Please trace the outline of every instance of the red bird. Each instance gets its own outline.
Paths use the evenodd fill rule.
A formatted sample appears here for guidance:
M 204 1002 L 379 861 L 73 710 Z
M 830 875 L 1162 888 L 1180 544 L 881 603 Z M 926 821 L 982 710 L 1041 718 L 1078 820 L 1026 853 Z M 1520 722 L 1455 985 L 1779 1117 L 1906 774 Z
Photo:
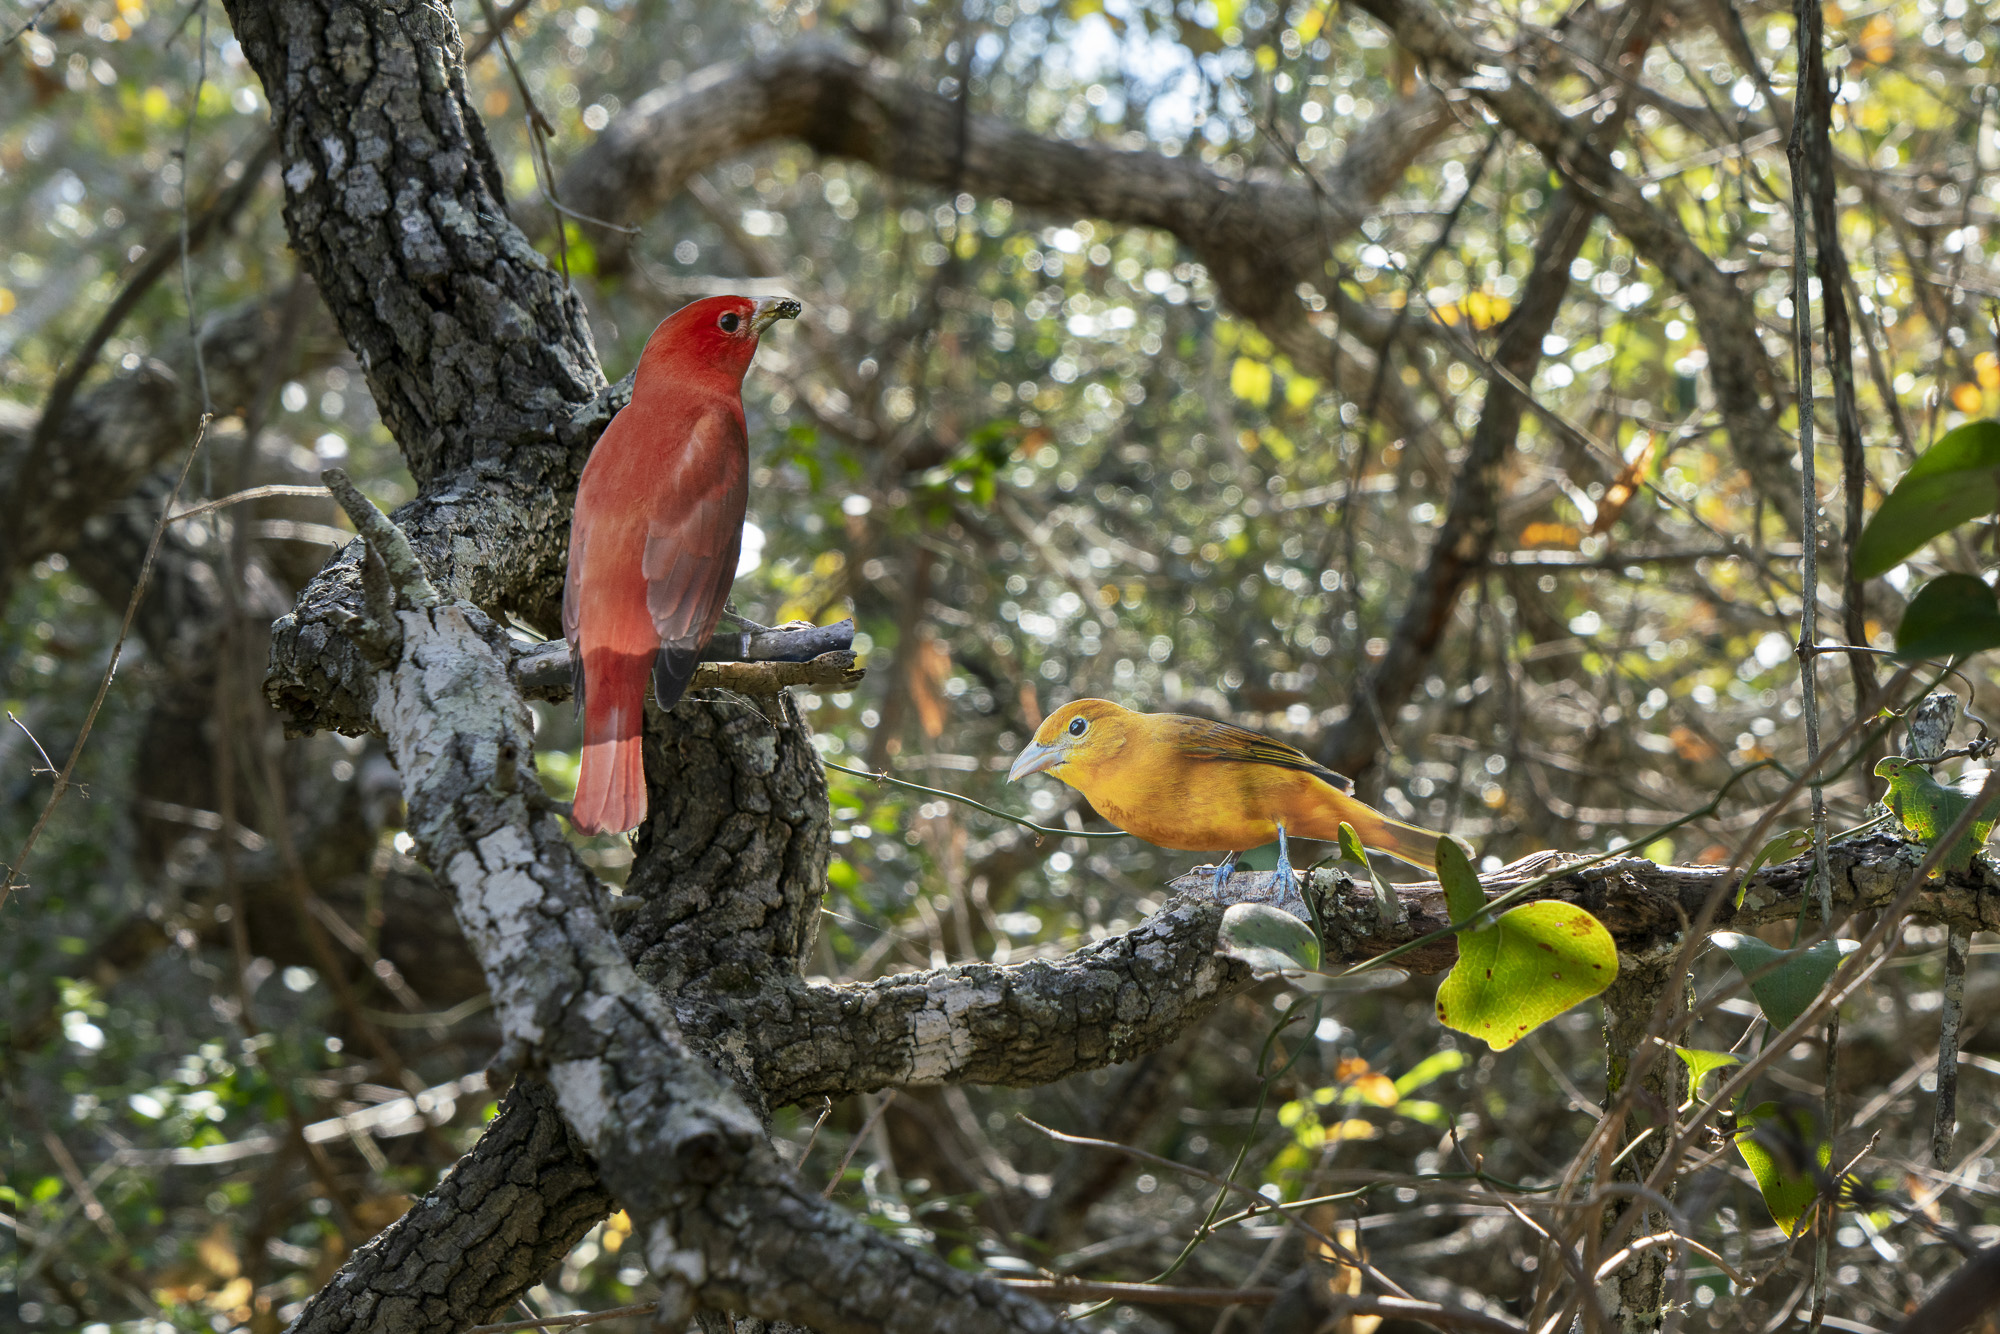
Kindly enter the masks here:
M 661 708 L 671 708 L 683 694 L 721 615 L 735 574 L 746 510 L 748 459 L 741 385 L 764 329 L 801 311 L 796 300 L 723 296 L 696 301 L 666 318 L 650 337 L 638 365 L 631 402 L 608 425 L 585 464 L 576 498 L 562 611 L 586 727 L 572 823 L 583 832 L 626 831 L 643 822 L 647 808 L 641 742 L 648 675 Z

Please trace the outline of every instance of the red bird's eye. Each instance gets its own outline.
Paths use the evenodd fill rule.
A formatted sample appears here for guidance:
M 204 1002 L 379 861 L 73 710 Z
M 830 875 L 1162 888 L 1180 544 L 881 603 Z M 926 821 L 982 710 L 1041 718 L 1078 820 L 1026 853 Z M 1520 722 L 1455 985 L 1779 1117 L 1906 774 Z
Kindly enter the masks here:
M 723 313 L 718 322 L 720 327 L 726 333 L 735 333 L 740 326 L 741 322 L 740 316 L 734 312 Z

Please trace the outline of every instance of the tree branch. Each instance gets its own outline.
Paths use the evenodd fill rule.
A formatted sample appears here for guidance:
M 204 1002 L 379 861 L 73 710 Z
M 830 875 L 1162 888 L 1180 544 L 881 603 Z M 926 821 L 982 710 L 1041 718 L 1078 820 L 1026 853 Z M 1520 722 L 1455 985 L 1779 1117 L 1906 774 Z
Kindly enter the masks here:
M 711 67 L 639 98 L 576 159 L 563 180 L 562 196 L 583 212 L 615 222 L 637 221 L 661 209 L 698 171 L 772 141 L 796 140 L 825 155 L 859 160 L 894 178 L 1007 199 L 1023 207 L 1163 230 L 1182 240 L 1213 276 L 1224 301 L 1240 316 L 1257 324 L 1302 370 L 1334 381 L 1349 398 L 1365 402 L 1375 379 L 1374 356 L 1301 300 L 1300 288 L 1328 289 L 1327 261 L 1413 161 L 1453 125 L 1443 98 L 1427 88 L 1389 107 L 1355 134 L 1339 164 L 1321 180 L 1256 173 L 1238 179 L 1205 167 L 1196 158 L 1045 138 L 989 116 L 965 117 L 960 103 L 905 80 L 892 67 L 809 42 L 769 56 Z M 1427 438 L 1430 421 L 1392 384 L 1378 406 L 1394 433 Z
M 1652 205 L 1635 182 L 1612 163 L 1608 148 L 1591 142 L 1592 121 L 1566 118 L 1504 54 L 1477 46 L 1461 25 L 1427 0 L 1360 0 L 1361 7 L 1378 19 L 1412 55 L 1429 64 L 1438 76 L 1460 82 L 1489 106 L 1505 126 L 1536 147 L 1566 183 L 1584 192 L 1644 258 L 1684 295 L 1709 355 L 1709 370 L 1732 448 L 1754 487 L 1782 515 L 1795 535 L 1802 530 L 1799 496 L 1791 464 L 1793 450 L 1778 425 L 1776 404 L 1781 384 L 1756 326 L 1753 306 L 1735 282 L 1695 242 L 1672 212 Z
M 825 1331 L 892 1329 L 1037 1330 L 1054 1328 L 1053 1317 L 1036 1305 L 888 1239 L 801 1185 L 766 1141 L 758 1118 L 685 1043 L 665 1002 L 639 980 L 604 921 L 604 894 L 565 839 L 534 775 L 530 715 L 507 676 L 505 635 L 475 610 L 462 604 L 401 611 L 401 659 L 376 690 L 376 718 L 403 777 L 411 829 L 425 857 L 455 889 L 461 926 L 480 957 L 512 1060 L 546 1070 L 560 1108 L 629 1212 L 669 1311 L 705 1305 L 806 1322 Z
M 971 964 L 894 976 L 863 984 L 794 987 L 785 995 L 751 999 L 736 1014 L 756 1043 L 758 1076 L 775 1106 L 910 1084 L 972 1082 L 1028 1087 L 1138 1057 L 1169 1042 L 1250 982 L 1248 969 L 1213 953 L 1225 903 L 1268 896 L 1274 872 L 1238 872 L 1217 899 L 1204 869 L 1174 880 L 1175 899 L 1134 929 L 1059 958 L 1002 966 Z M 1626 956 L 1646 956 L 1672 945 L 1729 871 L 1725 866 L 1663 866 L 1628 856 L 1560 876 L 1533 896 L 1576 903 L 1601 918 Z M 1329 932 L 1324 966 L 1329 972 L 1360 963 L 1451 925 L 1442 890 L 1434 881 L 1397 886 L 1402 911 L 1394 928 L 1382 928 L 1372 888 L 1338 872 L 1314 872 Z M 1836 909 L 1850 915 L 1890 903 L 1922 854 L 1921 846 L 1876 835 L 1830 848 Z M 1981 930 L 2000 926 L 2000 878 L 1982 864 L 1930 883 L 1912 911 L 1923 920 Z M 1714 929 L 1740 929 L 1796 917 L 1813 876 L 1810 856 L 1761 869 L 1749 879 L 1742 907 L 1718 913 Z M 1482 878 L 1491 896 L 1579 858 L 1545 852 Z M 1443 971 L 1456 959 L 1456 944 L 1448 937 L 1401 957 L 1397 966 L 1422 974 Z

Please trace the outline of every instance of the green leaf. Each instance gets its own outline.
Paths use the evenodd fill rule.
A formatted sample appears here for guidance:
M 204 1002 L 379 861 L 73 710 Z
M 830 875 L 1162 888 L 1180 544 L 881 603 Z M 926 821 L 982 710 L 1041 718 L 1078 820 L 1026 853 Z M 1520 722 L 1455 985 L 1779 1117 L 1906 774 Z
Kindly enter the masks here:
M 1883 574 L 1938 534 L 2000 508 L 2000 422 L 1982 421 L 1962 425 L 1939 439 L 1916 460 L 1865 527 L 1852 552 L 1856 576 L 1867 579 Z
M 1767 1101 L 1737 1118 L 1740 1129 L 1734 1138 L 1740 1154 L 1751 1171 L 1773 1219 L 1788 1236 L 1795 1235 L 1802 1218 L 1818 1196 L 1820 1182 L 1826 1178 L 1831 1158 L 1831 1142 L 1819 1135 L 1816 1121 L 1808 1110 Z M 1816 1169 L 1809 1161 L 1809 1154 L 1816 1159 Z
M 1437 871 L 1453 924 L 1465 922 L 1479 912 L 1486 902 L 1484 891 L 1466 853 L 1456 841 L 1448 836 L 1439 836 L 1437 852 Z
M 1917 593 L 1905 611 L 1896 635 L 1897 657 L 1915 659 L 1939 659 L 1968 654 L 2000 646 L 2000 607 L 1993 588 L 1977 577 L 1966 574 L 1944 574 L 1932 580 Z
M 1219 952 L 1247 963 L 1255 969 L 1274 971 L 1316 971 L 1320 961 L 1320 946 L 1310 927 L 1296 916 L 1265 904 L 1236 902 L 1226 909 L 1219 937 Z
M 1604 990 L 1618 975 L 1617 949 L 1607 929 L 1587 911 L 1561 901 L 1545 900 L 1522 905 L 1503 913 L 1493 925 L 1461 934 L 1459 959 L 1438 990 L 1436 1005 L 1440 1023 L 1484 1040 L 1495 1050 L 1504 1050 L 1538 1026 Z
M 1715 1071 L 1729 1066 L 1741 1064 L 1741 1059 L 1732 1053 L 1675 1046 L 1674 1051 L 1686 1065 L 1690 1071 L 1691 1090 L 1697 1092 L 1704 1078 Z
M 1788 860 L 1812 849 L 1814 839 L 1810 828 L 1799 828 L 1784 831 L 1770 839 L 1758 853 L 1745 871 L 1737 892 L 1735 906 L 1740 909 L 1751 878 L 1759 868 L 1767 862 L 1775 859 Z
M 1739 971 L 1744 974 L 1767 1019 L 1776 1030 L 1786 1028 L 1813 1003 L 1843 957 L 1859 948 L 1859 942 L 1844 939 L 1824 941 L 1805 949 L 1782 951 L 1754 937 L 1732 932 L 1715 932 L 1710 939 L 1728 953 Z
M 1343 858 L 1359 864 L 1366 872 L 1372 883 L 1379 921 L 1385 929 L 1395 926 L 1399 916 L 1399 903 L 1394 890 L 1374 868 L 1353 826 L 1343 821 L 1339 826 L 1339 844 Z
M 1883 801 L 1902 824 L 1928 847 L 1952 827 L 1978 794 L 1939 783 L 1920 761 L 1894 755 L 1879 761 L 1873 772 L 1889 784 Z M 2000 815 L 2000 796 L 1972 821 L 1971 827 L 1941 859 L 1937 873 L 1969 870 L 1973 856 L 1982 848 Z

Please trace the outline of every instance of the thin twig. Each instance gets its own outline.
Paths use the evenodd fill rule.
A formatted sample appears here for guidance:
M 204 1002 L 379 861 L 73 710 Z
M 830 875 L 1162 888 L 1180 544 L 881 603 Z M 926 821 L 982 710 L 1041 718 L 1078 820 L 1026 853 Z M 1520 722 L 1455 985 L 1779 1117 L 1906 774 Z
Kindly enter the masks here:
M 17 41 L 29 31 L 35 29 L 43 17 L 57 0 L 44 0 L 24 24 L 11 35 L 0 46 L 10 45 Z
M 268 484 L 245 489 L 170 515 L 165 522 L 176 523 L 251 500 L 279 497 L 319 498 L 331 495 L 330 489 L 323 485 Z
M 187 203 L 188 189 L 190 182 L 192 138 L 199 112 L 200 96 L 205 85 L 208 25 L 207 0 L 196 0 L 200 23 L 196 42 L 197 68 L 179 155 L 181 168 L 180 195 L 180 250 L 182 287 L 202 409 L 205 414 L 212 414 L 213 406 L 204 353 L 202 348 L 192 285 L 190 254 L 190 230 Z
M 648 1302 L 595 1312 L 577 1312 L 566 1315 L 476 1326 L 468 1330 L 466 1334 L 500 1334 L 533 1329 L 568 1329 L 626 1317 L 648 1315 L 657 1309 L 658 1303 Z
M 844 1177 L 845 1172 L 863 1142 L 894 1100 L 897 1091 L 891 1088 L 852 1138 L 846 1153 L 822 1192 L 822 1199 L 830 1199 Z
M 888 783 L 962 804 L 1029 830 L 1039 837 L 1111 839 L 1130 837 L 1122 831 L 1081 831 L 1064 828 L 1044 826 L 1000 810 L 963 795 L 910 782 L 884 772 L 848 768 L 822 759 L 824 767 L 854 776 Z
M 1276 1287 L 1253 1287 L 1239 1288 L 1179 1287 L 1132 1282 L 1086 1280 L 1063 1277 L 1051 1279 L 1008 1278 L 988 1275 L 1004 1286 L 1023 1295 L 1050 1302 L 1114 1301 L 1123 1303 L 1207 1307 L 1272 1305 L 1283 1292 Z
M 1817 562 L 1817 492 L 1815 468 L 1815 402 L 1813 397 L 1810 276 L 1812 247 L 1806 138 L 1811 117 L 1809 70 L 1817 64 L 1813 43 L 1820 33 L 1815 0 L 1795 0 L 1798 72 L 1794 120 L 1788 151 L 1793 187 L 1793 329 L 1802 506 L 1801 609 L 1797 649 L 1801 664 L 1801 699 L 1808 769 L 1817 767 L 1820 745 L 1817 691 Z M 1827 857 L 1827 820 L 1823 782 L 1816 780 L 1810 784 L 1817 886 L 1822 923 L 1832 921 L 1831 874 Z
M 1260 1192 L 1215 1173 L 1131 1146 L 1104 1139 L 1068 1134 L 1044 1125 L 1018 1112 L 1016 1119 L 1057 1142 L 1112 1151 L 1184 1175 L 1202 1180 L 1228 1191 L 1247 1196 L 1267 1207 L 1266 1211 L 1276 1213 L 1328 1248 L 1331 1253 L 1352 1264 L 1363 1264 L 1350 1249 L 1296 1215 L 1293 1211 L 1297 1206 L 1282 1201 L 1272 1200 Z M 1260 1209 L 1259 1203 L 1252 1203 L 1252 1209 Z
M 107 695 L 140 604 L 148 588 L 153 567 L 172 512 L 205 438 L 212 416 L 204 413 L 197 427 L 195 438 L 157 523 L 140 568 L 108 662 L 78 736 L 61 771 L 56 776 L 54 789 L 0 886 L 0 907 L 14 890 L 27 883 L 20 878 L 32 852 L 56 806 L 71 784 L 71 777 Z
M 9 709 L 6 716 L 22 732 L 41 755 L 44 767 L 40 769 L 30 769 L 31 776 L 54 775 L 56 771 L 53 763 L 46 750 L 28 727 Z

